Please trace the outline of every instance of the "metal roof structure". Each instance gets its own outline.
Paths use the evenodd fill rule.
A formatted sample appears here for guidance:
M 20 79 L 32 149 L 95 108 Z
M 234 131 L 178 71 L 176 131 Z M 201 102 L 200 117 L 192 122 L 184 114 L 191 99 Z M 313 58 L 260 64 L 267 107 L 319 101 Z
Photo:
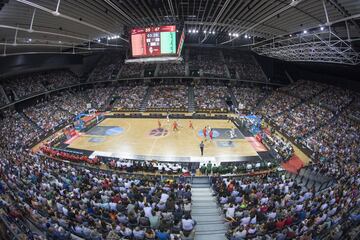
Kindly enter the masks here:
M 348 43 L 353 50 L 357 53 L 357 44 L 360 38 L 360 0 L 355 0 L 1 0 L 0 5 L 0 53 L 5 54 L 47 51 L 59 52 L 65 49 L 69 52 L 84 52 L 102 50 L 109 48 L 119 48 L 128 47 L 128 35 L 130 28 L 172 24 L 177 25 L 179 30 L 186 29 L 186 43 L 202 45 L 213 45 L 234 47 L 245 46 L 255 46 L 259 47 L 259 43 L 292 36 L 297 36 L 305 31 L 311 33 L 320 29 L 325 29 Z M 263 53 L 258 50 L 259 55 Z

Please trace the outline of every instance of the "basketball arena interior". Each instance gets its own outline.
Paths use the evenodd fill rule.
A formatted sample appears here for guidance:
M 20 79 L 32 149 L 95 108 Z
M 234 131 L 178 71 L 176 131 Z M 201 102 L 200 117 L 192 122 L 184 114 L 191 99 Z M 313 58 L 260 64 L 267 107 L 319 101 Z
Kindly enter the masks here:
M 360 0 L 0 0 L 0 240 L 64 240 L 272 240 L 357 240 L 360 236 Z

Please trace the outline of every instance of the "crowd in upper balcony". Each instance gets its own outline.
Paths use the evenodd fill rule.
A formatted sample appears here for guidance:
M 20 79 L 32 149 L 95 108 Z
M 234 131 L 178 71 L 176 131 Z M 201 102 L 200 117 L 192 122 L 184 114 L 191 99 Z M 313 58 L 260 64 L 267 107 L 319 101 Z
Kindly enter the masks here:
M 112 52 L 114 53 L 107 53 L 100 56 L 101 59 L 100 59 L 95 67 L 92 72 L 91 72 L 88 80 L 91 81 L 103 81 L 110 80 L 113 76 L 116 77 L 122 66 L 124 61 L 123 57 L 120 53 L 116 52 Z
M 268 96 L 262 104 L 261 104 L 259 109 L 260 113 L 269 118 L 276 116 L 281 113 L 289 110 L 293 107 L 300 103 L 300 99 L 289 95 L 282 92 L 278 90 L 272 92 L 272 94 Z
M 352 101 L 352 98 L 350 90 L 347 90 L 331 86 L 327 89 L 318 95 L 313 99 L 314 102 L 333 111 L 337 112 L 341 110 L 346 106 Z
M 56 127 L 67 122 L 73 116 L 67 111 L 58 106 L 58 102 L 53 100 L 49 101 L 40 102 L 25 109 L 24 108 L 24 112 L 28 118 L 36 124 L 45 131 L 50 131 L 56 129 Z
M 229 95 L 227 87 L 223 86 L 212 86 L 200 85 L 196 85 L 194 89 L 195 99 L 196 108 L 199 110 L 227 110 L 227 106 L 225 98 Z
M 120 87 L 113 93 L 115 100 L 113 104 L 113 108 L 124 109 L 139 109 L 144 98 L 147 90 L 147 87 L 143 86 L 136 86 L 132 87 Z
M 178 110 L 182 109 L 187 110 L 188 104 L 188 90 L 187 86 L 183 85 L 160 85 L 162 86 L 157 86 L 153 87 L 147 103 L 147 108 L 152 109 L 159 108 L 174 109 L 178 109 Z
M 314 132 L 318 128 L 325 124 L 334 116 L 332 112 L 326 109 L 311 103 L 308 104 L 303 104 L 283 113 L 283 114 L 279 115 L 274 118 L 275 123 L 288 135 L 299 139 L 303 139 L 307 134 Z
M 143 65 L 139 63 L 132 63 L 128 64 L 125 64 L 122 69 L 120 75 L 124 78 L 130 78 L 141 77 L 143 69 Z
M 33 73 L 28 73 L 6 79 L 1 83 L 10 101 L 13 101 L 42 92 L 49 90 L 53 90 L 58 88 L 67 86 L 79 83 L 80 81 L 79 77 L 67 70 L 56 70 L 52 71 L 49 71 Z
M 184 62 L 180 62 L 182 63 L 173 63 L 159 64 L 159 76 L 185 76 L 185 66 Z
M 249 111 L 253 111 L 257 106 L 261 100 L 263 100 L 266 96 L 267 92 L 266 90 L 261 88 L 262 87 L 248 87 L 244 86 L 246 87 L 233 87 L 232 90 L 239 106 L 244 109 Z
M 288 94 L 296 96 L 302 99 L 307 100 L 310 98 L 315 96 L 329 87 L 328 85 L 322 83 L 311 81 L 300 80 L 283 88 L 280 89 L 284 92 L 287 92 Z
M 341 159 L 341 161 L 346 162 L 357 161 L 360 153 L 360 126 L 359 122 L 351 119 L 344 113 L 340 115 L 337 119 L 324 126 L 314 133 L 305 139 L 305 143 L 309 148 L 313 150 L 318 160 L 334 161 L 337 159 Z

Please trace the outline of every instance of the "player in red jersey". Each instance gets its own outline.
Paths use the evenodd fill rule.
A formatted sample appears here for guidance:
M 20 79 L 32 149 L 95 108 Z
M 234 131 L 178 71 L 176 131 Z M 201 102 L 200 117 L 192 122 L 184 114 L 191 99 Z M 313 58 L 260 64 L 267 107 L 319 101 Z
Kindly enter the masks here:
M 191 120 L 189 120 L 189 128 L 194 129 L 193 125 Z
M 214 140 L 213 139 L 213 131 L 211 129 L 209 133 L 210 141 Z
M 161 127 L 161 123 L 159 119 L 158 121 L 158 127 L 160 130 Z
M 176 121 L 174 121 L 173 126 L 173 131 L 178 131 L 178 125 Z
M 203 135 L 206 141 L 207 135 L 207 130 L 205 126 L 203 130 Z

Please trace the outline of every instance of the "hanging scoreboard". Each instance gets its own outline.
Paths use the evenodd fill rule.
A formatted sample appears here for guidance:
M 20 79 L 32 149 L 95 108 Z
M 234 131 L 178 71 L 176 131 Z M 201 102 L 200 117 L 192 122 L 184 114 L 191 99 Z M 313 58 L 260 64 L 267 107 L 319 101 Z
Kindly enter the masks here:
M 175 55 L 177 47 L 176 42 L 176 26 L 170 25 L 172 26 L 165 26 L 142 28 L 136 28 L 131 30 L 131 41 L 132 57 L 150 57 Z

